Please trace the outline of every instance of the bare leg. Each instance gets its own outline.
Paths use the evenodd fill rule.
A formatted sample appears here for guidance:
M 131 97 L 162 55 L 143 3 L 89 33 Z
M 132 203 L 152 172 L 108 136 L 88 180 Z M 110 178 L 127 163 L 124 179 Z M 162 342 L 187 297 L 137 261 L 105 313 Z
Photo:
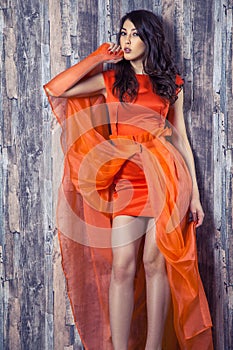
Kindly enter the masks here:
M 112 338 L 114 350 L 128 350 L 128 341 L 133 310 L 134 296 L 134 292 L 133 285 L 136 267 L 136 259 L 140 242 L 140 237 L 135 242 L 134 238 L 135 236 L 139 237 L 139 232 L 145 233 L 147 221 L 144 217 L 136 218 L 128 216 L 117 216 L 113 221 L 113 265 L 112 272 L 109 295 L 110 319 L 110 322 L 112 334 Z M 117 246 L 117 242 L 123 244 L 121 237 L 127 237 L 127 244 L 123 246 Z
M 146 234 L 144 250 L 144 258 L 143 256 L 145 270 L 147 291 L 148 329 L 146 346 L 145 350 L 162 350 L 162 339 L 170 298 L 170 290 L 168 282 L 165 263 L 163 255 L 161 254 L 156 245 L 154 219 L 148 219 L 148 225 L 150 228 Z

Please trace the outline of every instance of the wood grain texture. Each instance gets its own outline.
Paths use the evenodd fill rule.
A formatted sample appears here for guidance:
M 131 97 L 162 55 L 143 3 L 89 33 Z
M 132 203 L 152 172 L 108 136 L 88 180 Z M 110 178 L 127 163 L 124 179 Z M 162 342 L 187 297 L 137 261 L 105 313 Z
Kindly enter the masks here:
M 78 350 L 83 348 L 74 324 L 65 285 L 54 217 L 57 191 L 60 182 L 63 156 L 59 145 L 60 129 L 55 120 L 51 118 L 51 111 L 42 87 L 50 78 L 86 56 L 104 41 L 115 41 L 121 15 L 133 9 L 144 8 L 163 15 L 167 39 L 171 44 L 181 73 L 185 80 L 185 113 L 188 133 L 195 157 L 198 179 L 205 216 L 205 223 L 198 231 L 198 250 L 200 270 L 210 306 L 214 325 L 213 331 L 216 350 L 233 349 L 232 329 L 233 309 L 233 210 L 232 206 L 233 172 L 233 81 L 232 77 L 233 65 L 232 43 L 233 31 L 233 8 L 231 0 L 132 0 L 128 1 L 98 0 L 43 0 L 17 1 L 0 0 L 0 148 L 0 279 L 0 349 L 8 350 L 64 350 Z

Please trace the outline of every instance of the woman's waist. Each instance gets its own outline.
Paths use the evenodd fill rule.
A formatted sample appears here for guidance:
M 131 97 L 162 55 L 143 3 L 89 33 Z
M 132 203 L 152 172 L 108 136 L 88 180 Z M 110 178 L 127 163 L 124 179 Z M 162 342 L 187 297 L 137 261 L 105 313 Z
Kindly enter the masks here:
M 172 132 L 170 128 L 166 127 L 159 127 L 161 128 L 156 128 L 150 131 L 141 131 L 141 132 L 137 130 L 137 133 L 130 133 L 130 134 L 118 132 L 119 133 L 112 133 L 114 134 L 110 135 L 110 139 L 114 140 L 115 139 L 126 139 L 134 141 L 140 143 L 145 143 L 149 141 L 151 141 L 158 137 L 160 137 L 171 136 Z

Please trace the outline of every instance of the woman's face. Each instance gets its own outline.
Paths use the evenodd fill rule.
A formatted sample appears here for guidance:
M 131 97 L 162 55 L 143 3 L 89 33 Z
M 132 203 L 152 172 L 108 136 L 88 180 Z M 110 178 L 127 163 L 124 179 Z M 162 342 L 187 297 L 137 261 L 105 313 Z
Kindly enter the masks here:
M 142 61 L 144 54 L 146 46 L 139 36 L 137 30 L 132 22 L 128 19 L 124 22 L 124 23 L 120 33 L 120 45 L 122 49 L 124 52 L 124 58 L 133 62 L 138 61 Z

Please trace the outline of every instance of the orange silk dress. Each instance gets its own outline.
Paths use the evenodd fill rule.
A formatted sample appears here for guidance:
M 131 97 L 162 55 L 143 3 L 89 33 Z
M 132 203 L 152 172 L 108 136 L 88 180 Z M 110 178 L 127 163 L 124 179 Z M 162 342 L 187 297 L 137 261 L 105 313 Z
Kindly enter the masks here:
M 176 131 L 166 126 L 166 118 L 169 107 L 159 96 L 153 94 L 148 76 L 138 75 L 139 93 L 133 104 L 122 104 L 116 100 L 111 91 L 114 75 L 112 71 L 103 73 L 107 91 L 107 100 L 101 95 L 84 98 L 71 97 L 67 98 L 60 97 L 62 93 L 74 85 L 80 79 L 85 79 L 91 68 L 101 70 L 102 63 L 112 59 L 108 50 L 108 44 L 104 44 L 99 49 L 84 60 L 56 76 L 44 87 L 53 111 L 62 128 L 61 143 L 64 154 L 64 173 L 59 192 L 56 218 L 62 256 L 62 264 L 67 284 L 67 289 L 76 325 L 86 350 L 113 350 L 109 318 L 108 294 L 112 266 L 111 227 L 112 217 L 121 214 L 150 216 L 155 218 L 157 246 L 165 257 L 172 298 L 171 308 L 165 328 L 163 350 L 212 350 L 211 320 L 208 305 L 198 270 L 194 222 L 189 221 L 189 206 L 192 187 L 191 177 L 184 161 L 179 153 L 169 141 L 169 135 Z M 135 278 L 135 299 L 129 343 L 129 350 L 143 350 L 145 346 L 147 327 L 146 314 L 145 276 L 141 257 L 143 249 L 141 246 Z M 182 85 L 182 81 L 178 76 L 177 85 Z
M 117 97 L 113 95 L 112 89 L 115 79 L 115 73 L 113 69 L 112 71 L 103 72 L 107 95 L 106 101 L 109 105 L 117 103 L 117 108 L 109 108 L 109 113 L 111 129 L 111 139 L 118 138 L 129 138 L 141 144 L 153 138 L 153 130 L 163 126 L 169 109 L 169 103 L 153 92 L 151 83 L 148 75 L 140 74 L 135 75 L 139 84 L 139 88 L 137 98 L 133 101 L 134 108 L 126 111 L 118 102 Z M 130 159 L 125 161 L 118 173 L 116 175 L 113 182 L 115 186 L 114 197 L 116 204 L 114 202 L 113 216 L 121 215 L 142 216 L 153 217 L 153 211 L 150 204 L 147 183 L 144 170 L 138 154 L 136 154 Z M 177 86 L 183 86 L 183 80 L 178 75 L 176 81 Z M 130 198 L 130 201 L 126 203 L 126 198 Z M 177 93 L 181 90 L 178 87 Z M 146 107 L 144 110 L 141 106 Z

